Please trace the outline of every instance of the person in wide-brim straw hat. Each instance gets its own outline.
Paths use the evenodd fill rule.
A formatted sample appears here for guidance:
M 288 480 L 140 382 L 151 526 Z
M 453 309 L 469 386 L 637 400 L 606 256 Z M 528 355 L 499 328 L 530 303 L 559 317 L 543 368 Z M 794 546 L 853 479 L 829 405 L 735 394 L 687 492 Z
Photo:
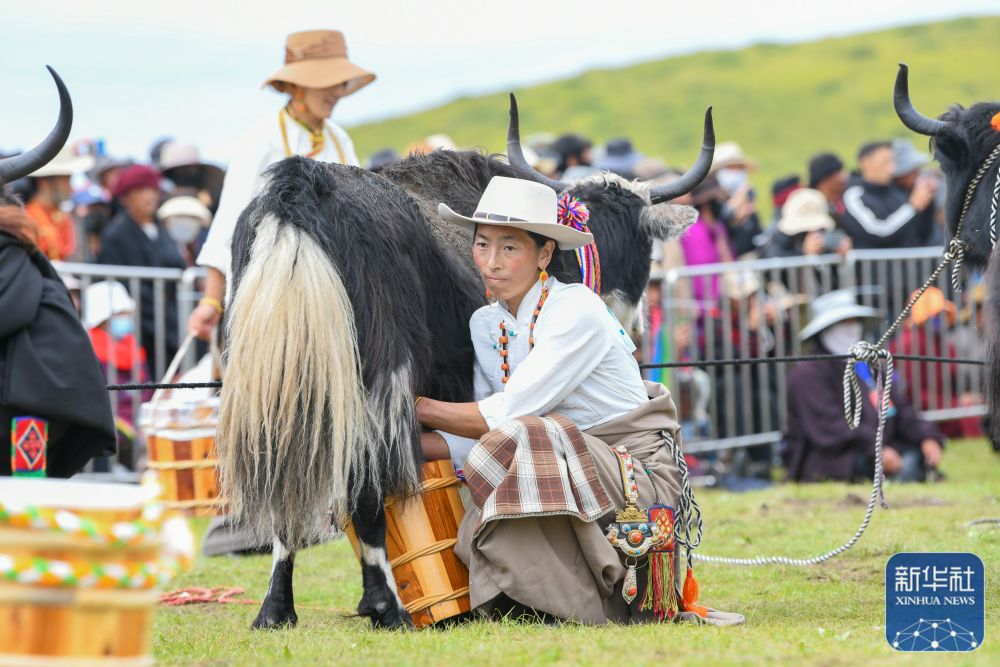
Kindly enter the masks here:
M 344 33 L 334 30 L 311 30 L 289 34 L 285 43 L 283 65 L 264 80 L 263 85 L 287 96 L 286 105 L 276 113 L 272 113 L 239 140 L 229 162 L 217 209 L 207 238 L 196 262 L 207 269 L 205 296 L 192 313 L 189 322 L 189 331 L 206 340 L 221 320 L 231 264 L 231 241 L 239 215 L 260 189 L 266 169 L 283 158 L 299 155 L 326 162 L 361 166 L 347 131 L 329 119 L 340 100 L 357 92 L 375 80 L 375 74 L 349 61 Z
M 341 99 L 354 94 L 375 80 L 375 74 L 350 61 L 344 33 L 334 30 L 311 30 L 289 34 L 285 40 L 283 65 L 266 78 L 262 85 L 286 96 L 283 108 L 267 115 L 234 144 L 218 204 L 206 239 L 195 262 L 207 269 L 204 296 L 189 317 L 188 330 L 205 341 L 213 335 L 221 320 L 228 291 L 227 286 L 231 265 L 231 241 L 239 215 L 263 186 L 265 170 L 280 160 L 296 155 L 333 163 L 360 166 L 352 140 L 346 131 L 331 119 L 334 109 Z M 225 524 L 225 517 L 215 517 L 210 527 L 205 546 L 206 553 L 251 550 L 259 547 L 242 528 Z
M 643 382 L 631 339 L 586 279 L 600 269 L 586 205 L 568 193 L 559 198 L 550 187 L 527 180 L 493 177 L 474 210 L 455 211 L 448 201 L 438 204 L 441 219 L 471 231 L 471 253 L 490 302 L 471 315 L 470 331 L 474 353 L 474 402 L 458 403 L 416 398 L 417 417 L 426 429 L 420 441 L 427 459 L 448 459 L 466 478 L 473 500 L 460 526 L 455 552 L 469 567 L 471 605 L 481 612 L 501 616 L 533 612 L 589 624 L 682 618 L 695 622 L 726 625 L 744 622 L 742 616 L 697 605 L 693 572 L 677 567 L 684 559 L 641 555 L 635 559 L 659 572 L 651 586 L 622 562 L 623 554 L 601 526 L 622 520 L 614 510 L 630 504 L 634 515 L 646 517 L 635 523 L 636 534 L 652 535 L 656 516 L 651 506 L 686 507 L 694 498 L 679 463 L 680 429 L 675 407 L 664 385 Z M 574 494 L 538 493 L 540 489 L 572 489 Z M 642 475 L 632 472 L 632 457 L 642 462 Z M 678 523 L 694 520 L 693 514 L 675 515 Z

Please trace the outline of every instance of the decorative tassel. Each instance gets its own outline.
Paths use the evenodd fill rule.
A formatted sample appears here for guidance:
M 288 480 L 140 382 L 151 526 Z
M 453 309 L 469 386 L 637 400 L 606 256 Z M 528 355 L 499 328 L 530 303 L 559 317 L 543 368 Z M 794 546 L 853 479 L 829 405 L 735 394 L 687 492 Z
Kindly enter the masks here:
M 708 617 L 708 609 L 697 604 L 699 593 L 699 585 L 693 573 L 693 569 L 688 566 L 685 582 L 683 588 L 683 593 L 682 606 L 684 611 L 693 612 L 704 618 Z
M 673 618 L 678 605 L 673 580 L 674 567 L 673 552 L 653 552 L 649 554 L 647 584 L 645 594 L 640 607 L 640 611 L 652 611 L 659 622 Z

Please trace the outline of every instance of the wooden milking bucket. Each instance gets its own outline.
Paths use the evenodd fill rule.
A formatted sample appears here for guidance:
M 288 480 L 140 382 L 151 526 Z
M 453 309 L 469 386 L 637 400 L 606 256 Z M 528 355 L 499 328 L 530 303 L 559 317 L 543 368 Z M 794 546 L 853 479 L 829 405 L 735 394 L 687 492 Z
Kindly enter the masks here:
M 459 492 L 460 483 L 449 460 L 427 462 L 423 468 L 424 479 L 420 494 L 403 502 L 391 501 L 386 505 L 386 549 L 400 598 L 418 629 L 470 611 L 468 569 L 454 553 L 460 523 L 464 514 L 464 508 Z M 348 526 L 347 535 L 360 561 L 360 546 L 352 526 Z

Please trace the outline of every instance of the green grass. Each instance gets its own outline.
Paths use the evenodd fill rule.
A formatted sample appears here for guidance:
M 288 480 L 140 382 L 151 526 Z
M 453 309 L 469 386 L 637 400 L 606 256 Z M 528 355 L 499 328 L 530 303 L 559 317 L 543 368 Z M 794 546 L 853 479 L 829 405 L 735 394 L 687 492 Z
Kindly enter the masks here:
M 624 661 L 634 664 L 845 664 L 941 664 L 942 657 L 895 653 L 884 641 L 884 567 L 890 555 L 902 551 L 971 551 L 986 562 L 987 597 L 985 644 L 973 653 L 948 656 L 948 664 L 1000 664 L 1000 529 L 964 527 L 966 521 L 983 516 L 1000 517 L 1000 460 L 981 440 L 952 443 L 942 466 L 949 480 L 936 485 L 887 486 L 888 511 L 878 510 L 867 533 L 853 549 L 822 566 L 758 568 L 700 565 L 699 572 L 703 603 L 746 614 L 747 625 L 733 628 L 658 626 L 588 628 L 576 626 L 554 627 L 478 622 L 447 630 L 394 633 L 370 631 L 367 621 L 344 617 L 360 597 L 360 571 L 349 545 L 342 540 L 304 551 L 297 561 L 295 588 L 300 624 L 297 629 L 260 633 L 247 630 L 257 606 L 211 605 L 160 608 L 154 624 L 154 654 L 161 664 L 206 665 L 464 665 L 580 664 L 606 666 Z M 832 485 L 784 486 L 743 494 L 702 490 L 698 495 L 707 525 L 702 552 L 715 555 L 815 555 L 839 545 L 857 529 L 869 493 L 866 486 Z M 264 557 L 199 559 L 194 569 L 173 582 L 175 586 L 245 586 L 248 597 L 259 597 L 266 591 L 270 560 Z
M 616 136 L 629 135 L 639 150 L 681 166 L 691 164 L 700 144 L 701 118 L 707 105 L 714 105 L 718 140 L 737 140 L 760 164 L 753 180 L 768 212 L 770 184 L 777 178 L 794 172 L 805 174 L 807 159 L 816 152 L 833 149 L 852 167 L 858 146 L 870 139 L 901 136 L 913 138 L 919 147 L 927 142 L 904 129 L 892 111 L 891 92 L 898 62 L 907 61 L 911 67 L 911 94 L 918 109 L 933 117 L 957 101 L 964 104 L 998 98 L 1000 85 L 1000 17 L 974 17 L 791 45 L 762 44 L 738 50 L 702 52 L 615 69 L 593 70 L 565 80 L 514 90 L 518 94 L 523 137 L 540 132 L 578 131 L 599 143 Z M 505 90 L 493 94 L 459 99 L 431 110 L 350 128 L 360 156 L 389 145 L 399 150 L 432 133 L 446 132 L 461 146 L 505 150 L 508 102 Z

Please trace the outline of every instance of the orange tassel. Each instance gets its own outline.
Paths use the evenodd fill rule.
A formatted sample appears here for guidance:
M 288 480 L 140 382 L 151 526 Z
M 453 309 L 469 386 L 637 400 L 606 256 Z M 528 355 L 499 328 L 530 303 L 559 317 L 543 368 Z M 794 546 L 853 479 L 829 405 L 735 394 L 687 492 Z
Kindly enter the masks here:
M 687 569 L 685 582 L 683 586 L 682 606 L 685 611 L 693 612 L 704 618 L 708 617 L 708 609 L 697 604 L 699 593 L 699 586 L 691 567 Z

